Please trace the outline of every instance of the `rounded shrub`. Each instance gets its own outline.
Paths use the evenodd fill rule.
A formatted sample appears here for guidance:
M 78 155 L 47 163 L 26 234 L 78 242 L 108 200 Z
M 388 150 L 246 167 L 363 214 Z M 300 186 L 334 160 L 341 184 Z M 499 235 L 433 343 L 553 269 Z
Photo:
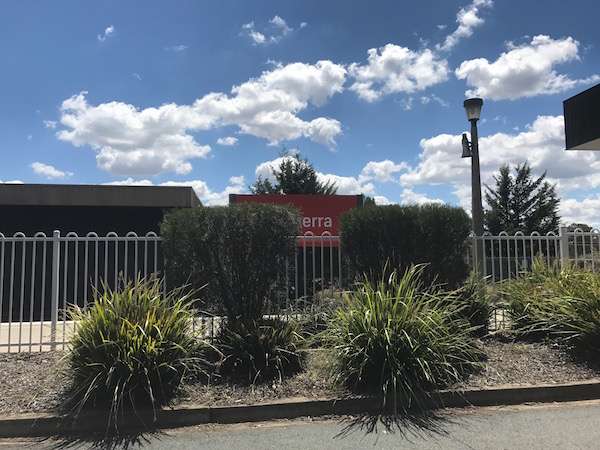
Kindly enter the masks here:
M 386 279 L 382 279 L 375 285 L 367 281 L 346 298 L 345 304 L 329 322 L 328 343 L 333 348 L 336 358 L 335 369 L 338 384 L 357 392 L 380 392 L 384 407 L 391 400 L 394 413 L 419 404 L 435 390 L 458 380 L 466 373 L 481 367 L 481 353 L 473 343 L 468 320 L 458 316 L 457 310 L 460 306 L 454 297 L 438 292 L 433 288 L 422 289 L 420 279 L 424 266 L 411 266 L 400 278 L 395 271 Z
M 169 283 L 177 285 L 188 284 L 195 288 L 203 287 L 198 305 L 212 314 L 225 315 L 231 320 L 244 319 L 260 319 L 270 306 L 276 306 L 287 276 L 285 272 L 286 261 L 291 261 L 295 256 L 297 248 L 294 238 L 300 232 L 300 221 L 297 210 L 288 205 L 249 203 L 241 203 L 222 206 L 172 210 L 165 214 L 161 227 Z
M 276 378 L 280 381 L 286 376 L 299 371 L 301 367 L 301 351 L 304 341 L 295 322 L 289 322 L 278 318 L 270 319 L 241 320 L 229 322 L 221 331 L 217 339 L 216 346 L 224 356 L 221 368 L 221 374 L 225 377 L 236 379 L 245 383 L 253 383 L 271 380 Z
M 429 283 L 445 284 L 451 289 L 458 287 L 467 279 L 469 271 L 465 256 L 467 251 L 470 222 L 469 216 L 462 208 L 436 204 L 422 205 L 388 205 L 360 208 L 344 212 L 340 218 L 340 234 L 350 269 L 357 274 L 367 274 L 374 283 L 386 275 L 382 269 L 382 261 L 388 261 L 387 268 L 396 269 L 402 273 L 415 264 L 428 264 L 421 272 L 420 278 Z
M 139 279 L 134 283 L 122 283 L 115 291 L 104 285 L 102 293 L 96 293 L 94 301 L 84 308 L 73 306 L 69 312 L 70 317 L 77 324 L 68 355 L 73 382 L 70 404 L 76 418 L 84 407 L 107 408 L 108 422 L 117 425 L 120 415 L 139 408 L 151 408 L 154 412 L 157 407 L 168 403 L 185 375 L 203 367 L 202 352 L 203 344 L 193 329 L 193 311 L 189 294 L 183 294 L 181 288 L 165 293 L 162 280 L 156 278 L 149 280 Z

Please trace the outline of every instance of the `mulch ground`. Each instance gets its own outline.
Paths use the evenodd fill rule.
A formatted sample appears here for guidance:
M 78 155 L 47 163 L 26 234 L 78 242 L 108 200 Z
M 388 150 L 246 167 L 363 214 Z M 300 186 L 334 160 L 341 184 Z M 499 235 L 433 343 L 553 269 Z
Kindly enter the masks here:
M 600 378 L 600 362 L 597 357 L 575 352 L 562 346 L 550 343 L 522 342 L 503 342 L 497 339 L 483 339 L 478 343 L 487 355 L 484 369 L 452 387 L 456 389 L 480 388 L 509 385 L 515 386 L 547 384 L 556 384 Z M 61 352 L 47 352 L 27 354 L 0 354 L 0 414 L 13 414 L 29 412 L 55 412 L 64 400 L 70 381 L 65 373 L 66 363 Z M 332 389 L 329 375 L 325 367 L 323 355 L 318 350 L 309 354 L 307 360 L 307 370 L 280 382 L 265 383 L 253 386 L 242 386 L 225 383 L 210 384 L 188 381 L 180 391 L 174 405 L 199 405 L 214 406 L 254 404 L 287 398 L 324 398 L 337 395 Z

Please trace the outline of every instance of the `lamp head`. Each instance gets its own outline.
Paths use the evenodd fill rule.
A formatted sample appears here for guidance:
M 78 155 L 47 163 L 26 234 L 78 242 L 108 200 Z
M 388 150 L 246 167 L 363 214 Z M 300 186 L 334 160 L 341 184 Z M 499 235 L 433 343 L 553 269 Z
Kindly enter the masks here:
M 467 117 L 469 121 L 475 121 L 479 120 L 483 102 L 482 98 L 472 98 L 464 101 L 463 105 L 466 111 Z

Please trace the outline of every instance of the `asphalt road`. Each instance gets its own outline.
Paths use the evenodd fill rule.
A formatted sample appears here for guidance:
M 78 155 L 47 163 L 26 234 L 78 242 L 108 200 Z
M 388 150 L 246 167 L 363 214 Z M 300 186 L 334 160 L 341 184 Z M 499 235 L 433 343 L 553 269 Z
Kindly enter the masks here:
M 302 449 L 480 449 L 600 449 L 600 400 L 574 403 L 534 405 L 513 407 L 477 408 L 442 411 L 436 416 L 387 424 L 369 419 L 354 418 L 277 421 L 265 423 L 226 425 L 205 425 L 136 436 L 113 442 L 81 440 L 0 440 L 0 450 L 32 448 L 40 449 L 61 448 L 116 448 L 173 449 L 179 450 L 196 449 L 274 449 L 283 450 Z

